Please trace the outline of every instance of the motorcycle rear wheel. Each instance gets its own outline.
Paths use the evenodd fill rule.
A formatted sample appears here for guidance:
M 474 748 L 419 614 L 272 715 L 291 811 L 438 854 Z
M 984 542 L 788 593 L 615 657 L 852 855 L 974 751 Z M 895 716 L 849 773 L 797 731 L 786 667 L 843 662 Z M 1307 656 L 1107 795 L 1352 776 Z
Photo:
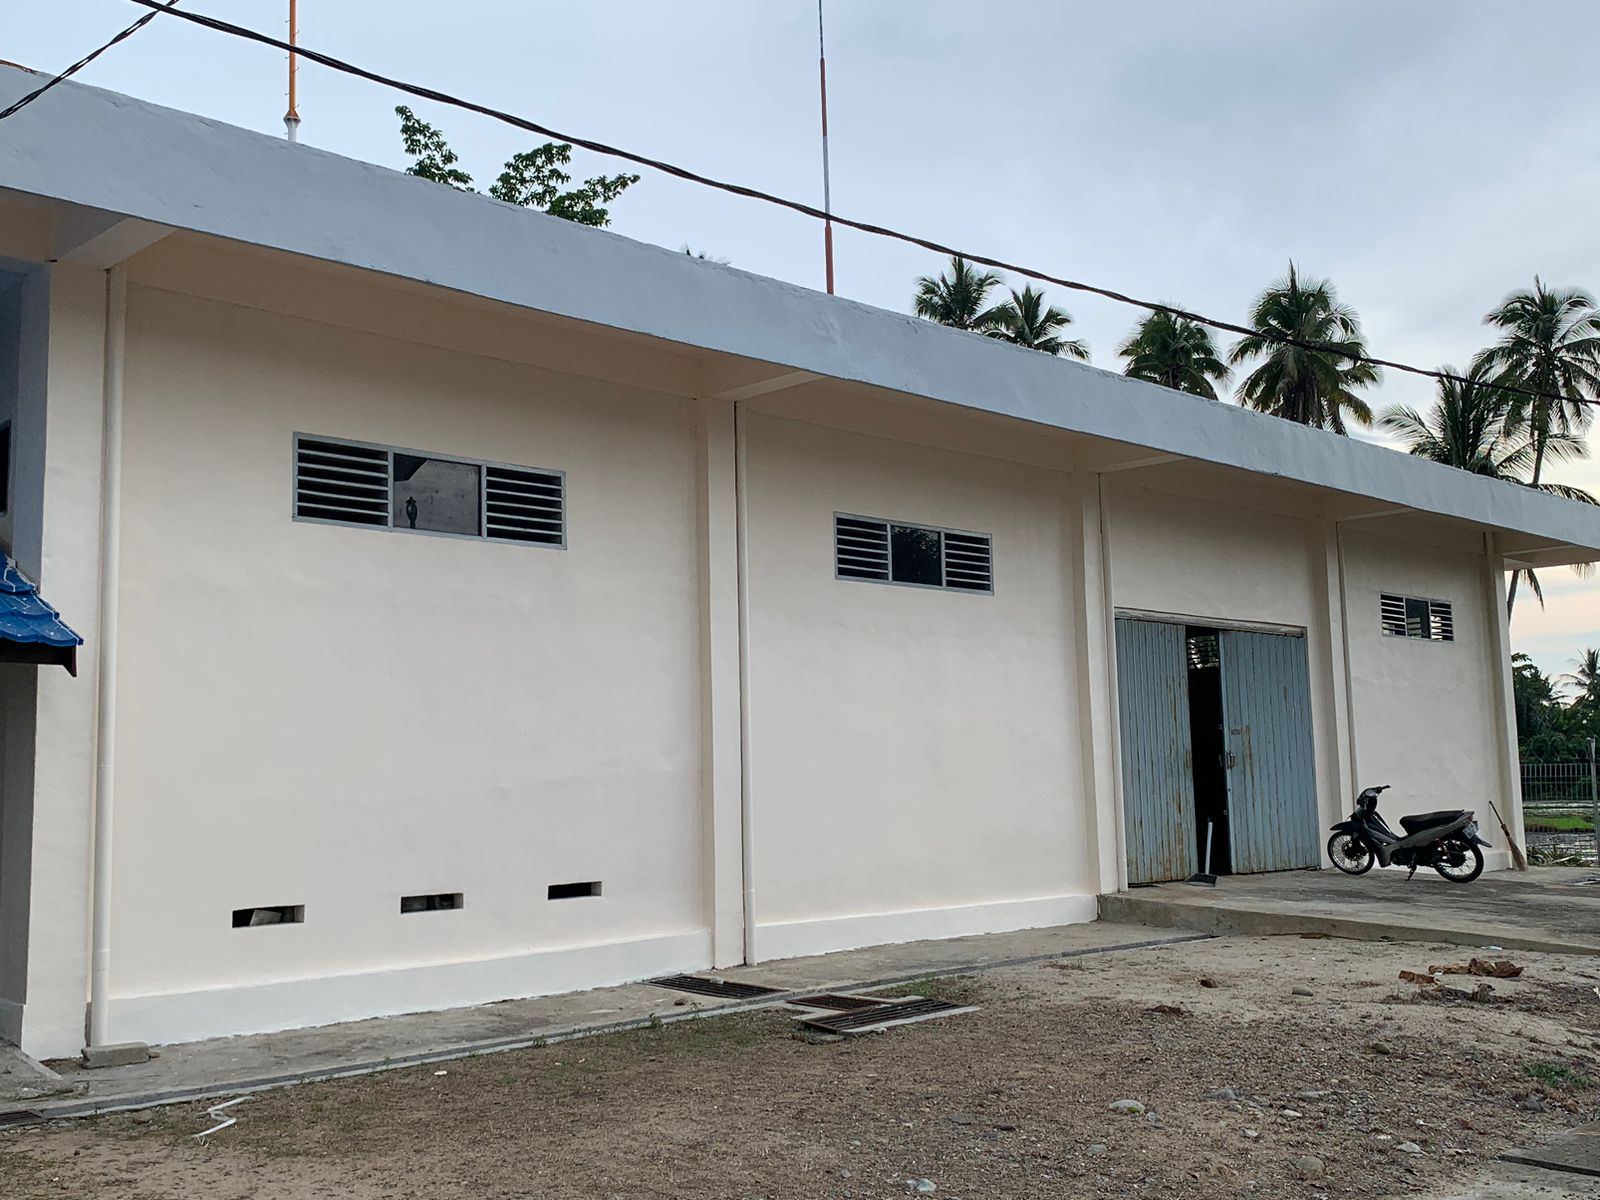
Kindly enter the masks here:
M 1458 866 L 1441 863 L 1437 863 L 1433 866 L 1437 873 L 1447 880 L 1459 883 L 1469 883 L 1476 879 L 1484 870 L 1484 859 L 1480 849 L 1476 844 L 1467 843 L 1463 848 L 1467 861 Z
M 1327 853 L 1334 866 L 1342 872 L 1351 875 L 1362 875 L 1372 868 L 1376 858 L 1369 847 L 1359 838 L 1346 831 L 1332 835 L 1327 844 Z

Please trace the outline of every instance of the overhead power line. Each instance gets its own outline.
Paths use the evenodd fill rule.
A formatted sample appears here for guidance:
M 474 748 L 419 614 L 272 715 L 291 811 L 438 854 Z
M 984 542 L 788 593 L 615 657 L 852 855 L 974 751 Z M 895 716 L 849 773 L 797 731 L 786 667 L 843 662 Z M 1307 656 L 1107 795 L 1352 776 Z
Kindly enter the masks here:
M 28 106 L 43 95 L 93 62 L 108 50 L 130 37 L 156 18 L 161 12 L 173 9 L 180 0 L 168 0 L 165 4 L 154 4 L 149 7 L 156 9 L 140 18 L 98 48 L 94 50 L 32 92 L 24 96 L 0 112 L 0 121 L 7 119 Z
M 1332 354 L 1355 361 L 1441 381 L 1475 385 L 1482 383 L 1460 375 L 1350 351 L 1343 347 L 1261 330 L 1162 303 L 1144 300 L 1110 288 L 1057 276 L 1039 269 L 969 252 L 931 239 L 844 216 L 748 186 L 715 179 L 692 170 L 591 139 L 565 133 L 514 114 L 427 87 L 390 77 L 327 54 L 207 15 L 175 9 L 176 0 L 130 0 L 135 4 L 155 10 L 111 42 L 121 40 L 154 16 L 163 14 L 302 57 L 328 68 L 425 100 L 479 114 L 548 139 L 567 143 L 694 183 L 777 206 L 803 215 L 993 268 L 1151 312 L 1168 314 L 1224 332 Z M 1570 397 L 1509 383 L 1493 385 L 1509 394 L 1568 403 Z M 1579 399 L 1581 404 L 1600 405 L 1600 400 Z

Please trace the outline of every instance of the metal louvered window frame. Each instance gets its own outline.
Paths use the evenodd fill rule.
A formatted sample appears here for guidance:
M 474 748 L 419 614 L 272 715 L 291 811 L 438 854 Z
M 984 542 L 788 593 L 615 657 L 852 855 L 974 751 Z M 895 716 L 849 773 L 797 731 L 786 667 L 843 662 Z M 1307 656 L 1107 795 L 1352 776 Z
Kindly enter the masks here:
M 395 532 L 415 536 L 444 537 L 548 549 L 566 549 L 568 545 L 568 496 L 566 471 L 492 461 L 308 433 L 295 432 L 292 439 L 290 500 L 292 520 L 296 522 Z M 301 515 L 300 490 L 301 442 L 311 442 L 385 454 L 387 494 L 385 498 L 383 522 L 369 522 L 331 517 Z M 477 467 L 479 474 L 479 533 L 413 529 L 393 524 L 394 459 L 396 455 L 407 455 Z M 559 540 L 541 541 L 490 533 L 490 474 L 495 471 L 549 477 L 559 481 Z
M 1452 602 L 1432 598 L 1409 596 L 1397 593 L 1380 593 L 1380 625 L 1384 636 L 1410 640 L 1443 643 L 1454 643 L 1454 619 Z M 1423 634 L 1412 633 L 1407 613 L 1408 603 L 1424 604 L 1427 608 L 1427 628 Z
M 868 516 L 846 512 L 835 512 L 833 526 L 833 554 L 836 580 L 984 596 L 993 595 L 995 590 L 993 535 L 970 530 L 931 526 L 926 523 Z M 895 526 L 940 534 L 940 556 L 941 574 L 945 581 L 937 584 L 900 581 L 892 579 L 892 530 Z M 862 562 L 855 573 L 846 573 L 848 568 L 840 562 L 840 520 L 882 527 L 883 533 L 883 576 L 867 574 L 866 560 L 877 556 L 875 552 L 862 555 Z M 946 540 L 949 536 L 981 540 L 988 551 L 988 584 L 984 587 L 953 585 L 948 581 L 950 576 L 949 545 Z

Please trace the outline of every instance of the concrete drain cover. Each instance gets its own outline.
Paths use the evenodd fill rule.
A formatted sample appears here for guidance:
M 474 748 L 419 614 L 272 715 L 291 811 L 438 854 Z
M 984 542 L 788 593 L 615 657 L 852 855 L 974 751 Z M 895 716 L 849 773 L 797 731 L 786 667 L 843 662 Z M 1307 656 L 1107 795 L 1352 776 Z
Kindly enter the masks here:
M 965 1006 L 934 999 L 910 999 L 905 1001 L 870 1006 L 828 1016 L 801 1019 L 801 1025 L 822 1032 L 853 1035 L 936 1018 L 976 1011 L 976 1006 Z
M 704 978 L 687 975 L 675 975 L 652 979 L 647 982 L 655 986 L 721 999 L 736 1000 L 751 999 L 778 994 L 778 989 L 711 978 Z

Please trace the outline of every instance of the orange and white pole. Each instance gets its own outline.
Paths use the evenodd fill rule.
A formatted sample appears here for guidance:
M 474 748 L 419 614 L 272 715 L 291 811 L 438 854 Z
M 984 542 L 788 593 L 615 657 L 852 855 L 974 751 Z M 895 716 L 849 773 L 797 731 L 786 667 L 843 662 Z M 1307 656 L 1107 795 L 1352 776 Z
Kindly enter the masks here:
M 298 141 L 298 133 L 301 120 L 297 108 L 297 56 L 292 49 L 289 55 L 288 78 L 288 108 L 284 118 L 287 140 L 292 143 Z M 289 40 L 291 47 L 297 45 L 297 0 L 289 0 Z
M 821 101 L 821 122 L 824 198 L 825 226 L 824 231 L 826 290 L 830 295 L 835 292 L 833 243 L 833 229 L 831 219 L 831 186 L 828 141 L 828 121 L 825 46 L 823 19 L 823 0 L 818 0 L 819 56 L 819 70 Z

